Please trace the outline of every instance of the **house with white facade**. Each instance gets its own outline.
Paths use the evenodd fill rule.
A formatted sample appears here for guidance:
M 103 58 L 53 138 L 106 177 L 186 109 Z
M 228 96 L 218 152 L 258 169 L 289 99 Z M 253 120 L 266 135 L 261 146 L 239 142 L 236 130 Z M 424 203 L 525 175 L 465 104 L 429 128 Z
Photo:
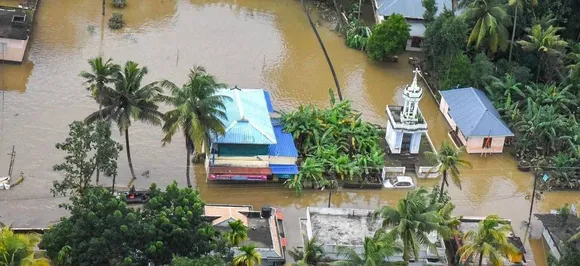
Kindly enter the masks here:
M 426 28 L 423 23 L 423 15 L 425 11 L 421 0 L 373 0 L 376 8 L 375 18 L 377 24 L 382 22 L 387 17 L 393 14 L 400 14 L 405 17 L 411 28 L 410 34 L 411 38 L 407 41 L 406 50 L 411 51 L 421 51 L 421 46 Z M 436 15 L 441 14 L 445 9 L 452 10 L 452 0 L 435 0 L 437 11 Z
M 32 26 L 32 11 L 23 8 L 0 6 L 0 60 L 5 61 L 21 62 L 23 61 L 29 39 Z

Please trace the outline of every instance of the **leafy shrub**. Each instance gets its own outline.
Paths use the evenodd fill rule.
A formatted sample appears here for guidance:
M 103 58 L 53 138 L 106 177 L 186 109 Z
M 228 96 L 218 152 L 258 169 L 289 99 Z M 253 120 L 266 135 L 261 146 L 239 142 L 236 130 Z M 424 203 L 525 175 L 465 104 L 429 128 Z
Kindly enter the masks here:
M 406 41 L 410 38 L 410 26 L 402 15 L 398 14 L 393 14 L 380 24 L 375 25 L 372 36 L 369 39 L 367 45 L 367 53 L 369 57 L 375 60 L 382 60 L 389 56 L 393 56 L 405 50 Z
M 363 51 L 366 47 L 368 42 L 368 38 L 372 35 L 370 28 L 366 26 L 363 22 L 357 19 L 353 19 L 349 24 L 346 33 L 346 43 L 348 47 L 356 49 Z
M 111 4 L 115 7 L 118 8 L 122 8 L 126 6 L 127 2 L 127 0 L 111 0 Z
M 112 16 L 109 20 L 108 23 L 109 28 L 114 29 L 119 29 L 123 27 L 124 25 L 123 14 L 119 12 L 113 12 Z

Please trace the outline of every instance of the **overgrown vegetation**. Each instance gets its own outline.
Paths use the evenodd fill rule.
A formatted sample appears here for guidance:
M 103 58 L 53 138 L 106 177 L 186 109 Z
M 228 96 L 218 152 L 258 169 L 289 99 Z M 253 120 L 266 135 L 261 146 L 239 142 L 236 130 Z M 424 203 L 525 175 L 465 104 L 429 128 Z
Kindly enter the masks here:
M 410 26 L 402 15 L 398 14 L 393 14 L 380 24 L 374 26 L 372 35 L 368 40 L 367 49 L 367 53 L 369 57 L 375 60 L 382 60 L 400 53 L 405 50 L 406 41 L 410 38 Z
M 332 102 L 331 108 L 319 108 L 312 105 L 300 106 L 295 111 L 283 114 L 284 130 L 293 135 L 301 159 L 300 174 L 288 181 L 287 185 L 299 194 L 304 186 L 319 187 L 328 185 L 329 180 L 337 180 L 341 182 L 355 182 L 359 183 L 370 182 L 377 183 L 380 179 L 380 172 L 384 163 L 384 154 L 379 144 L 379 130 L 369 123 L 361 120 L 361 114 L 353 110 L 349 101 L 337 103 Z
M 111 17 L 108 21 L 108 25 L 110 29 L 121 29 L 124 25 L 123 14 L 119 12 L 113 12 L 112 16 Z
M 544 186 L 549 189 L 554 188 L 580 189 L 580 173 L 571 167 L 580 167 L 580 128 L 577 122 L 579 117 L 576 111 L 580 94 L 580 53 L 578 17 L 571 11 L 580 9 L 580 1 L 536 1 L 462 0 L 459 5 L 466 10 L 459 17 L 446 10 L 427 24 L 423 47 L 425 58 L 424 66 L 431 84 L 442 90 L 471 86 L 485 90 L 497 109 L 515 133 L 516 156 L 520 161 L 535 165 L 541 161 L 551 177 Z M 426 12 L 426 18 L 430 21 L 430 13 Z M 431 1 L 423 1 L 427 7 Z
M 111 0 L 111 5 L 117 8 L 124 8 L 126 6 L 127 2 L 127 0 Z
M 175 255 L 192 259 L 200 259 L 217 255 L 223 259 L 230 260 L 232 255 L 227 241 L 202 217 L 204 204 L 197 191 L 190 188 L 179 188 L 174 181 L 163 193 L 153 184 L 150 189 L 151 200 L 140 209 L 129 208 L 123 199 L 116 198 L 108 190 L 100 188 L 87 189 L 85 195 L 71 197 L 72 204 L 67 207 L 71 215 L 65 218 L 44 234 L 42 243 L 49 257 L 61 265 L 147 265 L 150 261 L 160 266 L 170 263 Z

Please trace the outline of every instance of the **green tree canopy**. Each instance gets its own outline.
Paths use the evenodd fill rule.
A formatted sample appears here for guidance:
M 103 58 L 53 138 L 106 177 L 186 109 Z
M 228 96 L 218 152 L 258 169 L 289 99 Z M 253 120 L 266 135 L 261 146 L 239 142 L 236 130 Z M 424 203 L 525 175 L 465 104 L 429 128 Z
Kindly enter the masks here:
M 410 26 L 402 15 L 398 14 L 393 14 L 380 24 L 376 25 L 375 26 L 372 34 L 368 40 L 367 47 L 367 53 L 369 57 L 375 60 L 382 60 L 388 57 L 396 55 L 405 50 L 406 43 L 410 36 Z
M 506 11 L 507 4 L 506 1 L 498 0 L 476 0 L 468 5 L 464 15 L 467 21 L 475 21 L 475 25 L 473 27 L 469 36 L 467 46 L 474 44 L 476 48 L 478 48 L 485 44 L 484 49 L 494 53 L 498 51 L 505 51 L 508 46 L 508 42 L 509 34 L 507 28 L 511 23 L 510 18 Z
M 51 266 L 50 262 L 45 258 L 35 255 L 35 249 L 40 240 L 40 235 L 36 234 L 16 234 L 8 226 L 0 228 L 0 265 L 4 266 Z
M 68 192 L 83 193 L 91 183 L 91 179 L 95 170 L 99 170 L 107 176 L 111 176 L 114 178 L 117 174 L 117 160 L 119 152 L 123 147 L 111 138 L 110 124 L 106 121 L 100 120 L 93 124 L 86 124 L 77 120 L 69 125 L 70 130 L 69 135 L 64 142 L 55 144 L 57 149 L 65 151 L 66 155 L 63 163 L 55 165 L 53 170 L 65 173 L 63 181 L 54 181 L 52 191 L 54 195 L 60 194 L 65 196 Z
M 69 257 L 70 265 L 145 265 L 150 261 L 160 265 L 170 263 L 174 255 L 195 259 L 212 254 L 221 254 L 221 256 L 231 256 L 225 240 L 202 217 L 204 203 L 199 196 L 199 192 L 190 188 L 179 188 L 175 181 L 162 192 L 154 184 L 150 189 L 151 200 L 140 209 L 129 208 L 123 199 L 112 196 L 107 190 L 99 188 L 88 189 L 84 195 L 71 198 L 72 204 L 67 207 L 71 214 L 69 217 L 64 218 L 44 235 L 43 244 L 47 251 L 47 255 L 52 259 L 56 259 L 63 247 L 70 247 Z

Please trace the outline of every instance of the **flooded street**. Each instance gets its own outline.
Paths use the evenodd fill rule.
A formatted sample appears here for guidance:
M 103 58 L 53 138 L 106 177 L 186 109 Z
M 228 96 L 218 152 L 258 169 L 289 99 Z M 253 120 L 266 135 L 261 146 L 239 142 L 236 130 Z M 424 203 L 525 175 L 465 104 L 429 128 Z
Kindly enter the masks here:
M 37 13 L 33 38 L 29 45 L 28 60 L 21 65 L 7 64 L 0 65 L 1 86 L 5 89 L 0 140 L 0 172 L 4 175 L 8 170 L 10 156 L 6 155 L 15 144 L 17 152 L 14 173 L 23 172 L 26 179 L 23 184 L 9 191 L 0 191 L 0 221 L 19 227 L 47 226 L 65 213 L 57 207 L 65 198 L 53 198 L 49 190 L 59 175 L 51 167 L 62 160 L 63 155 L 54 148 L 55 143 L 64 140 L 68 132 L 68 124 L 85 116 L 98 108 L 82 85 L 78 72 L 88 69 L 87 59 L 100 55 L 113 58 L 118 64 L 131 59 L 149 68 L 148 81 L 168 79 L 180 84 L 184 82 L 191 67 L 196 64 L 204 66 L 222 82 L 247 88 L 265 88 L 271 92 L 275 109 L 290 110 L 302 103 L 328 105 L 328 89 L 334 86 L 326 61 L 298 1 L 232 0 L 147 0 L 131 1 L 123 11 L 127 26 L 119 31 L 110 31 L 102 19 L 100 1 L 58 0 L 42 0 Z M 517 170 L 515 160 L 507 153 L 501 155 L 465 155 L 475 169 L 462 171 L 463 191 L 451 185 L 449 190 L 458 215 L 483 216 L 494 213 L 511 220 L 517 233 L 524 239 L 524 228 L 519 226 L 529 215 L 529 201 L 524 197 L 532 192 L 532 177 Z M 346 47 L 342 38 L 324 27 L 318 27 L 336 69 L 345 99 L 353 101 L 354 108 L 362 112 L 365 119 L 378 124 L 386 124 L 385 105 L 403 101 L 399 96 L 404 85 L 411 82 L 412 72 L 407 60 L 410 54 L 401 55 L 398 63 L 380 64 L 369 60 L 364 53 Z M 206 184 L 204 169 L 196 165 L 195 180 L 204 200 L 209 203 L 251 204 L 256 208 L 267 205 L 281 208 L 286 216 L 285 228 L 294 233 L 298 228 L 298 218 L 303 216 L 307 206 L 327 206 L 328 192 L 308 191 L 300 197 L 278 184 L 238 185 Z M 136 187 L 146 188 L 152 181 L 164 186 L 175 180 L 185 186 L 185 147 L 178 133 L 170 146 L 161 147 L 162 129 L 135 122 L 130 129 L 133 163 L 138 177 Z M 394 204 L 406 192 L 389 190 L 344 190 L 332 195 L 331 206 L 374 209 L 380 206 Z M 447 138 L 448 126 L 431 94 L 427 94 L 419 104 L 429 126 L 430 136 L 436 147 Z M 580 192 L 546 192 L 544 200 L 537 202 L 536 211 L 546 212 L 565 203 L 580 203 Z M 119 184 L 127 184 L 130 175 L 124 151 L 119 158 Z M 531 243 L 538 266 L 544 256 L 541 241 L 536 240 Z M 300 237 L 290 237 L 289 246 L 299 245 Z M 437 180 L 420 180 L 419 185 L 432 186 Z M 148 169 L 150 178 L 140 177 Z M 536 229 L 533 237 L 540 237 Z

